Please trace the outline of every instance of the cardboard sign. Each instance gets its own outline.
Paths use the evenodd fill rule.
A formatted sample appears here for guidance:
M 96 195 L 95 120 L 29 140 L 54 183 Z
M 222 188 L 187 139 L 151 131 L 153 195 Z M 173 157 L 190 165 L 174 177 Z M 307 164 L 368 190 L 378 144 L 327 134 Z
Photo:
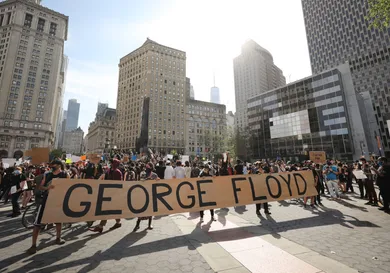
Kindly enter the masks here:
M 99 154 L 88 154 L 87 157 L 89 160 L 91 162 L 95 164 L 96 164 L 100 163 L 101 159 L 101 155 Z
M 16 159 L 14 158 L 3 158 L 2 160 L 3 164 L 7 164 L 9 166 L 14 167 L 15 162 L 16 164 Z
M 323 151 L 310 151 L 309 154 L 310 161 L 311 161 L 317 164 L 322 164 L 326 162 L 326 153 Z
M 32 159 L 31 160 L 31 164 L 34 165 L 39 165 L 46 162 L 49 162 L 49 157 L 50 149 L 48 148 L 32 148 L 30 155 Z
M 227 176 L 164 180 L 129 183 L 125 181 L 101 180 L 73 180 L 57 179 L 53 180 L 54 189 L 50 190 L 43 217 L 42 223 L 77 222 L 162 215 L 204 210 L 283 200 L 305 196 L 314 196 L 318 194 L 314 184 L 314 179 L 312 171 L 301 171 L 288 173 L 253 175 Z
M 353 173 L 356 179 L 367 179 L 367 177 L 362 170 L 354 170 Z

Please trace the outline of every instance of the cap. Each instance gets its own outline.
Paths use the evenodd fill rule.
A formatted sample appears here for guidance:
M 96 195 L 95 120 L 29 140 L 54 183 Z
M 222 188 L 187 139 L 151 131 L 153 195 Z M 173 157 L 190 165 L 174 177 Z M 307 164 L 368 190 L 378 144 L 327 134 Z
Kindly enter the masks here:
M 50 165 L 62 165 L 62 161 L 61 161 L 57 159 L 56 159 L 52 161 L 51 160 Z

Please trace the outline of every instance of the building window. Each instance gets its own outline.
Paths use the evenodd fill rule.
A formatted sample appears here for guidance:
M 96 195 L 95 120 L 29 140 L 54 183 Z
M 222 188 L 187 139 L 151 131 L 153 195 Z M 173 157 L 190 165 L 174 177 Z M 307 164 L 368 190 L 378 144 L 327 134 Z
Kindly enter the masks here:
M 39 17 L 37 28 L 38 31 L 42 32 L 44 31 L 45 21 L 44 19 L 40 18 Z

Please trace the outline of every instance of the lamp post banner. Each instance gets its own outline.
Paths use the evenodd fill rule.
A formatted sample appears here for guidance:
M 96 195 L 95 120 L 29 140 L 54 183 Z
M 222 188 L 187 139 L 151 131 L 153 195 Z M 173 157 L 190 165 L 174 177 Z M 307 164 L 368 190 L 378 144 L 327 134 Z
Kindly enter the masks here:
M 44 211 L 42 223 L 65 223 L 147 216 L 154 216 L 221 208 L 268 202 L 277 201 L 306 196 L 314 196 L 318 194 L 315 187 L 313 173 L 309 171 L 269 174 L 208 177 L 185 179 L 157 180 L 150 180 L 137 182 L 119 181 L 110 180 L 54 179 L 52 183 L 55 187 L 50 190 Z

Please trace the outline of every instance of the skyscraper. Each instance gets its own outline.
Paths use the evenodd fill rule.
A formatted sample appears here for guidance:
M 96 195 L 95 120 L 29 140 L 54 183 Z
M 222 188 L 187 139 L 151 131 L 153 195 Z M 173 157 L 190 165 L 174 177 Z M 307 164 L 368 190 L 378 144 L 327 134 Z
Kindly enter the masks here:
M 210 93 L 210 101 L 211 103 L 215 103 L 219 104 L 221 103 L 220 101 L 220 97 L 219 88 L 215 86 L 211 88 Z
M 285 85 L 286 81 L 281 70 L 274 64 L 272 54 L 252 40 L 248 40 L 241 48 L 241 55 L 234 59 L 234 70 L 235 92 L 236 114 L 235 112 L 236 125 L 240 131 L 245 131 L 248 125 L 247 108 L 247 99 L 265 92 L 272 89 Z
M 23 156 L 23 151 L 35 147 L 50 147 L 54 145 L 54 139 L 58 120 L 59 102 L 63 92 L 62 87 L 61 66 L 63 58 L 64 44 L 67 38 L 68 17 L 40 5 L 40 0 L 9 0 L 0 2 L 0 110 L 0 156 L 17 157 Z
M 143 45 L 129 54 L 121 58 L 119 65 L 119 78 L 117 104 L 116 147 L 124 149 L 135 149 L 137 140 L 141 135 L 141 120 L 145 98 L 150 98 L 149 105 L 149 109 L 148 122 L 143 122 L 148 125 L 148 147 L 158 151 L 169 153 L 174 150 L 178 153 L 183 153 L 185 145 L 185 132 L 184 128 L 185 116 L 185 106 L 187 90 L 186 71 L 186 53 L 182 51 L 159 44 L 149 39 L 147 39 Z
M 80 103 L 77 102 L 77 99 L 70 99 L 68 102 L 67 114 L 66 123 L 66 131 L 70 131 L 75 130 L 78 126 L 79 113 L 80 107 Z
M 365 17 L 368 12 L 368 0 L 346 0 L 342 1 L 334 0 L 302 0 L 303 11 L 311 63 L 312 71 L 315 74 L 334 67 L 340 64 L 348 62 L 351 70 L 354 84 L 360 103 L 362 116 L 365 120 L 364 123 L 369 152 L 379 154 L 383 144 L 387 156 L 390 152 L 390 137 L 387 123 L 390 119 L 390 71 L 390 29 L 383 30 L 371 29 Z

